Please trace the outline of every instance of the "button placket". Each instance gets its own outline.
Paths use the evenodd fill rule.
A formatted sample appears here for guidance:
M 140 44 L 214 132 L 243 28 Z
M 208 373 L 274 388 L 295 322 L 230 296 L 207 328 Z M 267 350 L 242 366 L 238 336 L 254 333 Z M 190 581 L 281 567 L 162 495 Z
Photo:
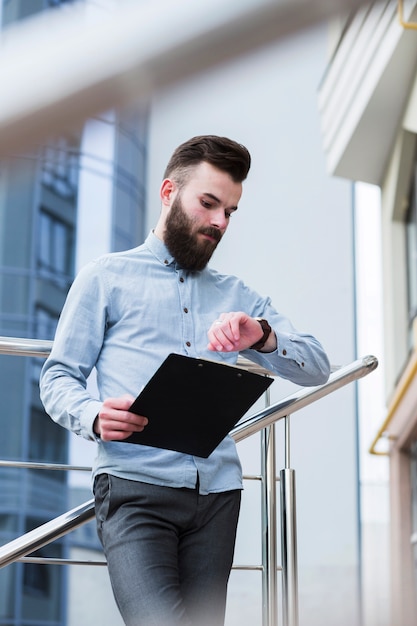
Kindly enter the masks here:
M 192 319 L 192 315 L 190 313 L 190 307 L 188 306 L 191 301 L 191 295 L 189 290 L 190 282 L 186 280 L 184 276 L 180 275 L 178 280 L 180 304 L 182 312 L 183 344 L 188 348 L 192 348 L 192 340 L 194 336 L 194 331 Z M 185 352 L 189 353 L 190 352 L 187 348 Z

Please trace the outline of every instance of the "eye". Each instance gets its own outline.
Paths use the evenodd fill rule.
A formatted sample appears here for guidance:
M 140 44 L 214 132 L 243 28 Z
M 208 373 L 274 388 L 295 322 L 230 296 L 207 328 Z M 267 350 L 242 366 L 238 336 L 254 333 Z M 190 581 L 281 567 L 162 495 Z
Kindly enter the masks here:
M 203 199 L 201 199 L 201 202 L 200 200 L 202 206 L 207 209 L 210 209 L 212 205 L 211 203 Z
M 233 212 L 229 211 L 225 211 L 225 217 L 228 219 L 232 216 Z

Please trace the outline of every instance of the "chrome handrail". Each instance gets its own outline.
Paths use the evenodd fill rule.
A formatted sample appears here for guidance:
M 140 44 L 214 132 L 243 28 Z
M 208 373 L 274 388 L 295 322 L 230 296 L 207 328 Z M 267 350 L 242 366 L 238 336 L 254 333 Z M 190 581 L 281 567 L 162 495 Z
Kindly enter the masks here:
M 231 432 L 236 443 L 258 432 L 263 431 L 262 448 L 262 477 L 248 477 L 262 480 L 263 491 L 264 533 L 263 562 L 261 566 L 233 565 L 234 569 L 261 569 L 263 576 L 263 625 L 268 626 L 277 625 L 276 604 L 276 572 L 282 570 L 283 599 L 283 626 L 298 626 L 298 598 L 295 496 L 295 472 L 290 467 L 290 457 L 289 416 L 294 413 L 342 387 L 367 375 L 376 369 L 378 362 L 376 357 L 368 355 L 343 367 L 333 368 L 328 381 L 319 386 L 300 389 L 273 405 L 269 405 L 269 393 L 267 406 L 239 423 Z M 94 498 L 0 547 L 0 568 L 17 561 L 68 564 L 106 565 L 105 561 L 80 561 L 29 556 L 36 550 L 52 542 L 94 518 Z M 276 541 L 275 537 L 276 505 L 275 483 L 277 479 L 275 465 L 275 421 L 285 418 L 285 469 L 280 471 L 281 493 L 281 528 L 282 566 L 276 564 Z M 41 357 L 47 357 L 52 347 L 52 341 L 31 340 L 18 338 L 0 337 L 0 354 Z M 11 461 L 0 461 L 0 467 L 17 467 L 33 469 L 49 469 L 90 471 L 88 467 L 46 463 Z M 270 374 L 267 370 L 239 357 L 238 365 L 259 373 Z
M 326 396 L 349 383 L 359 379 L 367 375 L 376 369 L 378 365 L 378 361 L 375 356 L 369 355 L 357 360 L 346 366 L 341 367 L 336 371 L 331 374 L 327 382 L 319 386 L 303 388 L 288 396 L 277 403 L 263 409 L 249 417 L 241 421 L 231 432 L 236 442 L 243 440 L 258 431 Z
M 0 354 L 20 356 L 47 357 L 51 350 L 53 343 L 51 340 L 44 340 L 8 337 L 0 336 Z
M 47 357 L 50 353 L 53 344 L 53 340 L 42 340 L 21 338 L 0 336 L 0 354 L 18 356 Z M 247 370 L 257 373 L 264 374 L 273 375 L 270 371 L 255 363 L 249 360 L 239 356 L 237 365 L 242 367 Z
M 84 503 L 57 517 L 13 540 L 9 542 L 0 548 L 0 568 L 8 565 L 54 541 L 79 527 L 94 518 L 94 498 Z
M 263 429 L 278 420 L 293 413 L 349 383 L 371 373 L 377 366 L 378 362 L 375 356 L 366 356 L 331 374 L 328 381 L 321 386 L 299 390 L 280 401 L 259 411 L 239 424 L 230 432 L 237 442 Z M 60 516 L 55 518 L 43 525 L 0 547 L 0 568 L 5 566 L 20 558 L 30 554 L 34 551 L 89 521 L 94 517 L 94 499 Z M 31 465 L 24 463 L 25 467 Z M 7 460 L 3 464 L 8 465 Z
M 23 461 L 7 460 L 0 460 L 0 467 L 12 467 L 14 468 L 38 470 L 79 471 L 89 472 L 92 470 L 91 466 L 80 466 L 65 464 L 58 464 L 42 462 Z

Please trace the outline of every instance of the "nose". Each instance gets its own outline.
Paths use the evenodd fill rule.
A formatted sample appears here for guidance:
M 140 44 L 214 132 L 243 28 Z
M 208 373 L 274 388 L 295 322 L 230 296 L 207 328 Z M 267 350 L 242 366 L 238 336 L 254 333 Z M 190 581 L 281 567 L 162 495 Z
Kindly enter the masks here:
M 228 222 L 225 213 L 224 209 L 220 208 L 216 208 L 218 209 L 213 209 L 212 213 L 210 215 L 210 221 L 211 225 L 221 230 L 225 230 L 227 227 Z

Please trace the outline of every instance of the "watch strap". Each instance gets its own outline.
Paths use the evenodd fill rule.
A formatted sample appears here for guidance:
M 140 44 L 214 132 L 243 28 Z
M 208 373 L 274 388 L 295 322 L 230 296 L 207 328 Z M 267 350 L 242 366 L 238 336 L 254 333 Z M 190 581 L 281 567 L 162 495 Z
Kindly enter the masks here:
M 251 346 L 250 345 L 250 349 L 256 350 L 258 351 L 262 349 L 267 341 L 269 336 L 272 331 L 272 329 L 268 322 L 265 319 L 261 318 L 255 318 L 259 323 L 261 326 L 263 331 L 263 335 L 260 339 L 260 340 L 255 343 Z

